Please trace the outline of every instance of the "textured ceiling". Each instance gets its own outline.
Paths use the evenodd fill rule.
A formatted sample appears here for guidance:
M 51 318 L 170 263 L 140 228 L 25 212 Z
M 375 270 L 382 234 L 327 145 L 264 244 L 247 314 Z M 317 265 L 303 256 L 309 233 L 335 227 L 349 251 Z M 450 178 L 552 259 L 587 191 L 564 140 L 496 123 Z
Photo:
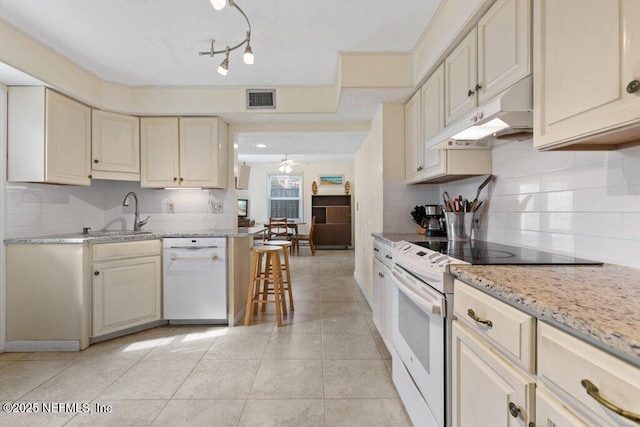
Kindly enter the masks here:
M 317 86 L 335 85 L 336 63 L 340 52 L 406 52 L 412 49 L 441 0 L 403 0 L 399 2 L 384 0 L 239 0 L 238 4 L 248 16 L 252 26 L 252 46 L 256 61 L 252 66 L 243 64 L 241 49 L 231 53 L 229 73 L 225 78 L 215 71 L 223 57 L 198 56 L 198 51 L 208 51 L 210 38 L 216 39 L 216 49 L 244 39 L 246 24 L 237 10 L 228 7 L 216 12 L 207 0 L 0 0 L 0 18 L 81 66 L 104 80 L 132 86 L 232 86 L 236 87 Z M 366 135 L 360 133 L 304 133 L 295 134 L 248 134 L 239 139 L 240 160 L 260 162 L 260 153 L 249 153 L 249 147 L 261 137 L 269 141 L 271 154 L 278 162 L 286 153 L 299 162 L 322 161 L 350 161 Z M 254 113 L 221 115 L 230 123 L 301 122 L 369 122 L 381 102 L 403 103 L 408 99 L 412 88 L 399 89 L 342 89 L 336 113 L 266 114 Z M 0 82 L 10 85 L 37 85 L 42 83 L 0 63 Z

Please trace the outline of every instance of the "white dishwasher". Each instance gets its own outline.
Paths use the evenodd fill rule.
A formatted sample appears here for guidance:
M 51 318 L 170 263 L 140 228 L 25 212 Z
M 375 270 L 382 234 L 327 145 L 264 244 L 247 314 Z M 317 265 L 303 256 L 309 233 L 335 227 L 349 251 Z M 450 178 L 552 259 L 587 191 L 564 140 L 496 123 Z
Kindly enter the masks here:
M 228 323 L 227 296 L 227 267 L 226 238 L 163 238 L 163 317 L 171 323 Z

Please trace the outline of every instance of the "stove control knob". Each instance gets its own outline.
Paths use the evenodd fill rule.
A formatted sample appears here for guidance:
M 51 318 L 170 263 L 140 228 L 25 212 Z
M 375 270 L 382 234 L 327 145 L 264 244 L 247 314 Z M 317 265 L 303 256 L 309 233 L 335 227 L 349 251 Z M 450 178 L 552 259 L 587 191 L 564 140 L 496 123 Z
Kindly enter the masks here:
M 438 266 L 443 267 L 446 265 L 447 265 L 452 261 L 447 257 L 443 258 L 445 259 L 440 259 L 438 263 Z
M 439 259 L 442 255 L 440 253 L 436 252 L 435 252 L 431 254 L 426 258 L 432 263 L 436 263 L 438 258 Z

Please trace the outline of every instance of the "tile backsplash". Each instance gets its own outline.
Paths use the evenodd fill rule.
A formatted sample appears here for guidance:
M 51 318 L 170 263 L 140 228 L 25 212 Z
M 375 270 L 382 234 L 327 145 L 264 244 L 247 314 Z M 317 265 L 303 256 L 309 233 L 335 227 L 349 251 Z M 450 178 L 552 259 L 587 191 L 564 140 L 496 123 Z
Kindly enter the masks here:
M 640 268 L 640 146 L 609 152 L 535 152 L 531 140 L 501 144 L 493 149 L 493 182 L 482 191 L 480 198 L 484 203 L 477 216 L 480 221 L 480 229 L 475 231 L 478 238 L 508 244 L 524 246 L 617 264 Z M 452 196 L 460 194 L 472 200 L 484 176 L 457 182 L 439 185 L 439 192 L 448 191 Z
M 81 231 L 82 227 L 90 227 L 94 230 L 107 229 L 112 230 L 133 229 L 134 205 L 132 201 L 129 207 L 122 206 L 123 199 L 129 191 L 135 191 L 138 196 L 140 216 L 143 220 L 150 214 L 150 219 L 144 229 L 150 231 L 232 229 L 236 218 L 232 209 L 234 195 L 232 190 L 169 190 L 141 188 L 138 182 L 94 180 L 90 187 L 13 183 L 7 184 L 7 238 L 69 233 Z M 212 213 L 211 203 L 223 203 L 223 213 Z M 169 213 L 169 203 L 173 204 L 173 213 Z

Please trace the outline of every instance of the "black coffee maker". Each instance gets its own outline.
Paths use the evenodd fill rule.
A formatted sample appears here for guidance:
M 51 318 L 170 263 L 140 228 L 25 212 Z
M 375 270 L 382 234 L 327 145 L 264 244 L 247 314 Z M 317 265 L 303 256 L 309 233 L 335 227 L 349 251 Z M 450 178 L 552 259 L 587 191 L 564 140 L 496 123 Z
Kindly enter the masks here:
M 425 229 L 425 236 L 430 237 L 446 237 L 446 228 L 444 224 L 444 215 L 441 206 L 437 205 L 425 205 L 423 206 L 416 206 L 411 214 L 416 224 Z

